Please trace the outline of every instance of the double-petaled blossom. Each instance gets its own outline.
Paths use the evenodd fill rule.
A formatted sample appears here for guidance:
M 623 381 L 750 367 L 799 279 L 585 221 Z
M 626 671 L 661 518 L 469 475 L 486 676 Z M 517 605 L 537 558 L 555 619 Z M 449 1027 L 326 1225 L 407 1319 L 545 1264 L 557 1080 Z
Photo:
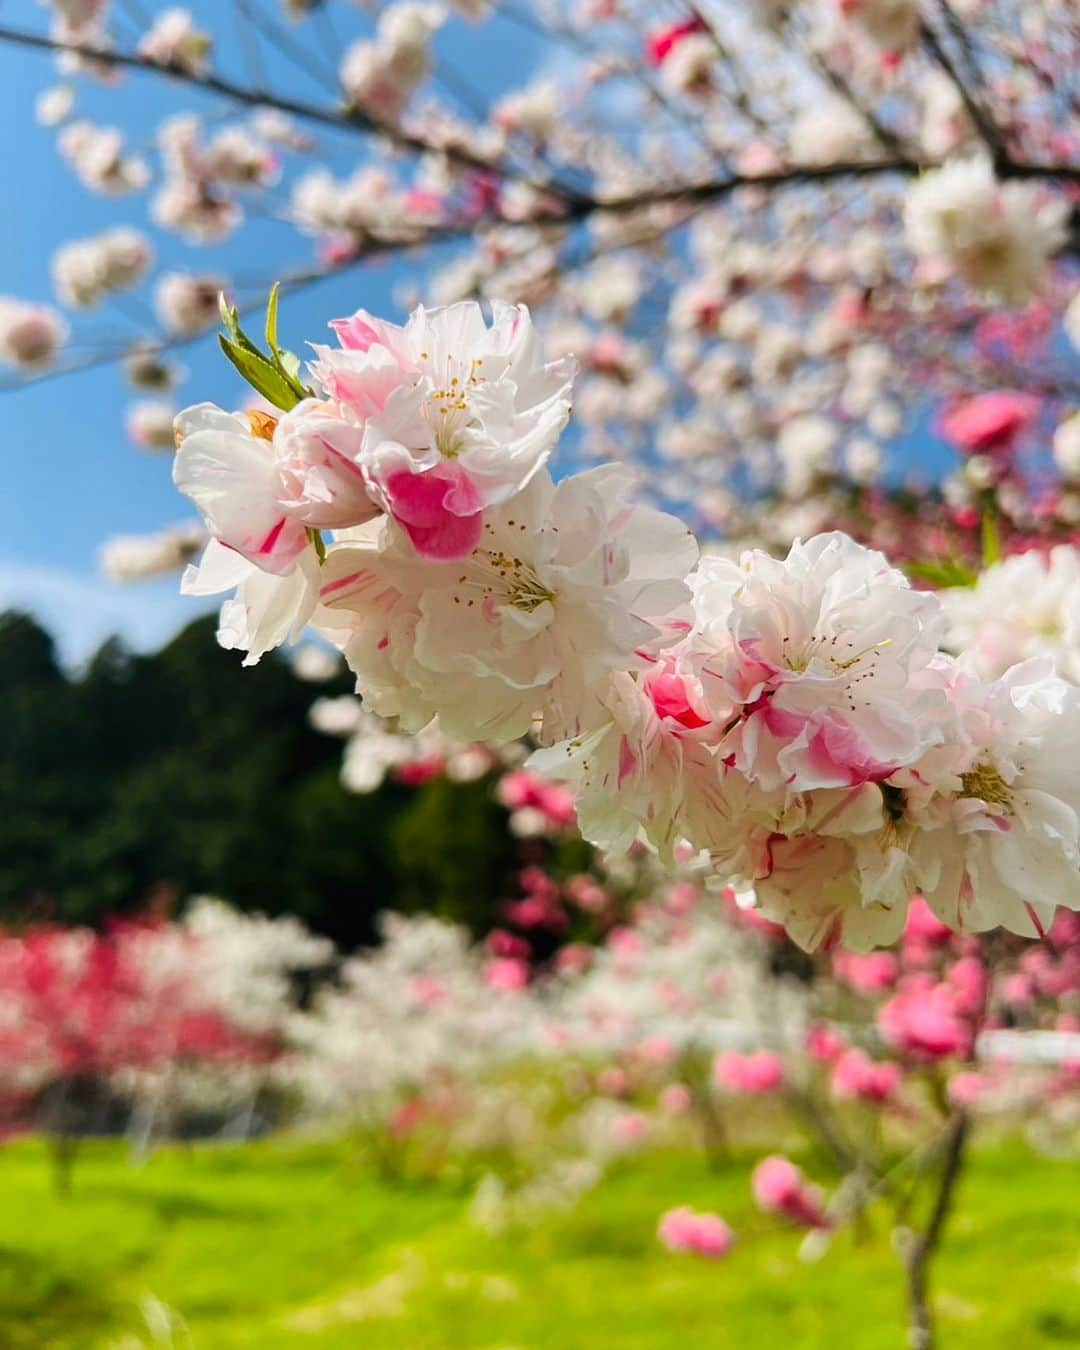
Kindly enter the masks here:
M 1054 675 L 1049 661 L 1034 659 L 1013 667 L 1001 679 L 986 685 L 957 671 L 949 696 L 959 724 L 951 763 L 928 791 L 921 786 L 918 766 L 913 770 L 911 786 L 905 791 L 906 810 L 918 826 L 910 838 L 911 857 L 920 888 L 936 914 L 954 929 L 975 931 L 999 925 L 1028 936 L 1041 935 L 1051 924 L 1055 906 L 1077 907 L 1076 883 L 1080 868 L 1080 822 L 1075 755 L 1080 729 L 1080 688 Z
M 1049 261 L 1066 241 L 1067 206 L 1062 199 L 1049 196 L 1041 186 L 1020 182 L 998 182 L 989 157 L 981 152 L 958 158 L 924 174 L 908 191 L 904 214 L 908 242 L 918 258 L 947 265 L 975 289 L 1012 303 L 1023 303 L 1045 287 Z
M 466 302 L 443 309 L 417 310 L 403 328 L 361 312 L 333 324 L 342 347 L 317 347 L 313 373 L 328 395 L 363 432 L 363 470 L 372 494 L 408 534 L 418 552 L 428 557 L 452 559 L 468 556 L 481 541 L 484 511 L 511 500 L 545 464 L 569 418 L 573 360 L 545 362 L 526 308 L 495 304 L 493 325 L 488 329 L 478 304 Z
M 197 405 L 176 418 L 177 451 L 172 474 L 177 487 L 198 507 L 213 537 L 270 574 L 289 571 L 310 543 L 303 522 L 291 516 L 282 505 L 283 486 L 273 445 L 277 422 L 270 414 L 229 414 L 211 405 Z
M 913 591 L 905 578 L 880 554 L 860 547 L 843 534 L 832 533 L 794 544 L 783 561 L 760 552 L 746 554 L 738 565 L 710 558 L 703 564 L 695 590 L 698 624 L 690 642 L 707 703 L 732 715 L 721 749 L 738 770 L 766 790 L 805 791 L 883 781 L 898 768 L 913 762 L 941 736 L 932 714 L 934 695 L 919 690 L 917 680 L 937 651 L 942 627 L 937 599 Z
M 982 572 L 973 588 L 955 587 L 941 593 L 948 625 L 947 646 L 964 657 L 965 663 L 985 679 L 999 678 L 1012 666 L 1031 657 L 1049 657 L 1062 676 L 1080 684 L 1080 549 L 1062 543 L 1045 554 L 1034 550 L 1005 559 Z
M 547 741 L 577 736 L 596 724 L 609 673 L 646 667 L 663 645 L 676 637 L 669 621 L 688 594 L 683 579 L 697 555 L 694 539 L 674 518 L 628 503 L 633 481 L 624 471 L 606 467 L 573 477 L 556 486 L 543 470 L 510 502 L 485 512 L 481 537 L 469 554 L 451 565 L 419 558 L 408 536 L 391 520 L 375 524 L 365 537 L 334 548 L 323 571 L 322 602 L 349 635 L 344 650 L 365 696 L 380 714 L 401 716 L 407 725 L 421 724 L 437 713 L 446 731 L 466 739 L 511 739 L 534 729 Z

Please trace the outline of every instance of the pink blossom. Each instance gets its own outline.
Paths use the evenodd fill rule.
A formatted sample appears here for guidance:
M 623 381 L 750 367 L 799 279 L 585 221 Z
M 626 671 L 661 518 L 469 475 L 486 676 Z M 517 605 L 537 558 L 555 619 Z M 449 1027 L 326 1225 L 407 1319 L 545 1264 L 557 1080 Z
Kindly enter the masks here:
M 443 984 L 431 977 L 421 974 L 413 977 L 410 983 L 410 989 L 413 995 L 419 1003 L 426 1007 L 433 1008 L 445 1003 L 450 997 L 449 993 Z
M 406 532 L 418 554 L 438 562 L 467 557 L 480 541 L 486 509 L 506 502 L 533 480 L 548 458 L 569 418 L 573 361 L 545 364 L 526 308 L 495 303 L 493 327 L 487 328 L 479 305 L 469 302 L 429 311 L 419 308 L 402 328 L 362 311 L 333 323 L 341 348 L 318 347 L 314 373 L 331 398 L 342 406 L 363 435 L 363 475 L 370 493 Z
M 902 1053 L 918 1061 L 929 1061 L 966 1055 L 971 1048 L 972 1034 L 970 1025 L 957 1014 L 955 996 L 949 986 L 922 979 L 913 979 L 879 1010 L 877 1021 L 880 1029 L 888 1042 Z
M 824 1229 L 832 1226 L 824 1210 L 820 1190 L 807 1182 L 801 1170 L 786 1158 L 774 1155 L 766 1158 L 757 1165 L 752 1176 L 751 1186 L 755 1201 L 763 1211 L 783 1216 L 799 1226 L 814 1229 Z
M 518 877 L 521 888 L 533 898 L 552 904 L 557 903 L 560 897 L 560 886 L 542 867 L 530 866 L 522 869 Z
M 969 1017 L 977 1017 L 984 1008 L 990 982 L 989 972 L 979 956 L 973 954 L 962 957 L 951 965 L 946 975 L 946 980 L 953 993 L 953 1006 L 956 1013 Z
M 502 804 L 512 811 L 531 809 L 540 812 L 552 828 L 564 828 L 573 824 L 575 819 L 574 793 L 564 785 L 553 783 L 528 769 L 517 769 L 502 776 L 497 787 L 497 794 Z
M 556 968 L 560 973 L 571 974 L 578 974 L 588 969 L 591 964 L 593 956 L 592 949 L 584 943 L 572 943 L 560 948 L 556 956 Z
M 1069 910 L 1063 908 L 1058 910 L 1048 935 L 1050 942 L 1056 947 L 1061 949 L 1080 944 L 1080 912 Z
M 806 1050 L 811 1057 L 821 1063 L 831 1063 L 847 1050 L 847 1043 L 843 1036 L 832 1028 L 822 1024 L 818 1024 L 809 1028 L 806 1039 Z
M 1063 1062 L 1051 1079 L 1046 1088 L 1046 1094 L 1049 1099 L 1069 1098 L 1080 1092 L 1080 1060 L 1073 1059 Z
M 606 910 L 610 902 L 609 894 L 591 877 L 585 874 L 578 874 L 569 879 L 565 887 L 566 897 L 576 906 L 588 914 L 598 914 Z
M 935 916 L 923 897 L 917 894 L 912 899 L 902 940 L 902 960 L 907 967 L 923 967 L 931 964 L 937 950 L 951 939 L 952 931 Z
M 465 557 L 476 547 L 482 534 L 481 501 L 471 482 L 456 464 L 436 465 L 423 474 L 406 468 L 384 472 L 382 486 L 387 510 L 405 530 L 420 556 L 442 561 Z
M 504 992 L 519 992 L 529 986 L 530 968 L 527 962 L 513 958 L 495 958 L 488 962 L 484 969 L 484 978 L 491 988 Z
M 728 1225 L 718 1216 L 712 1213 L 697 1213 L 687 1206 L 665 1212 L 658 1225 L 658 1238 L 669 1251 L 681 1253 L 691 1253 L 711 1259 L 720 1259 L 729 1252 L 734 1241 L 734 1234 Z
M 621 1097 L 626 1095 L 630 1088 L 629 1076 L 621 1066 L 615 1065 L 608 1065 L 601 1070 L 597 1077 L 597 1089 L 602 1095 L 614 1097 Z
M 899 964 L 896 957 L 890 952 L 882 951 L 861 954 L 838 950 L 833 956 L 833 969 L 836 976 L 856 992 L 869 994 L 892 988 L 899 974 Z
M 639 1111 L 624 1111 L 613 1121 L 611 1129 L 613 1140 L 622 1146 L 633 1147 L 643 1143 L 649 1135 L 652 1127 L 649 1118 Z
M 921 895 L 914 895 L 911 900 L 905 928 L 905 937 L 939 946 L 949 941 L 953 931 L 935 915 Z
M 633 929 L 626 926 L 620 926 L 611 930 L 607 939 L 607 945 L 609 949 L 619 960 L 621 964 L 632 966 L 641 954 L 644 945 L 640 936 Z
M 1016 973 L 1004 980 L 1001 987 L 1001 997 L 1006 1004 L 1015 1009 L 1025 1008 L 1034 1002 L 1036 993 L 1035 985 L 1030 976 L 1023 973 Z
M 680 882 L 668 887 L 664 894 L 664 907 L 673 914 L 684 916 L 693 912 L 702 896 L 698 887 L 691 882 Z
M 950 1079 L 947 1088 L 950 1101 L 956 1106 L 971 1107 L 985 1094 L 989 1085 L 984 1075 L 971 1071 L 954 1074 Z
M 664 26 L 653 31 L 646 39 L 645 54 L 647 62 L 653 66 L 661 66 L 671 55 L 681 42 L 694 35 L 707 31 L 702 19 L 696 16 L 688 20 Z
M 902 1081 L 902 1072 L 897 1064 L 874 1062 L 863 1050 L 852 1048 L 843 1053 L 832 1068 L 831 1087 L 834 1094 L 840 1099 L 856 1099 L 873 1103 L 882 1103 L 892 1100 Z
M 393 771 L 394 780 L 406 787 L 418 788 L 443 776 L 446 765 L 445 757 L 437 755 L 430 755 L 395 767 Z
M 659 1097 L 659 1105 L 664 1114 L 674 1117 L 684 1116 L 689 1113 L 693 1102 L 692 1093 L 688 1086 L 682 1083 L 672 1083 L 665 1086 Z
M 496 928 L 487 936 L 486 945 L 493 956 L 522 961 L 529 961 L 532 951 L 530 943 L 524 938 Z
M 686 731 L 697 731 L 710 725 L 712 716 L 699 686 L 669 658 L 662 658 L 644 680 L 643 686 L 660 720 L 672 722 Z
M 639 1058 L 651 1064 L 661 1065 L 670 1063 L 676 1058 L 678 1051 L 674 1043 L 662 1035 L 653 1035 L 642 1040 L 635 1049 Z
M 785 1074 L 783 1062 L 779 1056 L 769 1051 L 761 1051 L 749 1054 L 726 1052 L 718 1056 L 714 1063 L 714 1080 L 716 1084 L 736 1094 L 749 1095 L 763 1095 L 777 1091 L 785 1085 Z
M 1038 402 L 1030 396 L 1006 391 L 994 391 L 979 395 L 954 405 L 941 419 L 940 428 L 942 436 L 964 454 L 1008 455 L 1015 449 L 1017 441 L 1030 425 L 1038 411 Z
M 569 925 L 569 917 L 560 905 L 540 896 L 528 896 L 526 898 L 508 903 L 505 908 L 506 915 L 510 922 L 524 929 L 546 929 L 553 932 L 563 932 Z

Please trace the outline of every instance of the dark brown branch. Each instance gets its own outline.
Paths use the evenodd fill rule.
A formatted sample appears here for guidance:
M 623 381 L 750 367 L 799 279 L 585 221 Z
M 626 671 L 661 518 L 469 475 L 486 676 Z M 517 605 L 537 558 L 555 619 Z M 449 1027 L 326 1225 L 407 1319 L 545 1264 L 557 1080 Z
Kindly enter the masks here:
M 922 23 L 921 32 L 922 42 L 934 60 L 957 90 L 967 114 L 979 137 L 988 149 L 1000 176 L 1006 171 L 1010 161 L 1002 134 L 970 89 L 958 71 L 951 57 L 930 24 Z
M 194 88 L 218 94 L 249 107 L 270 107 L 292 116 L 342 131 L 382 137 L 400 149 L 417 155 L 440 154 L 460 169 L 487 174 L 498 173 L 519 180 L 539 192 L 560 197 L 571 204 L 592 200 L 556 181 L 539 183 L 518 173 L 508 173 L 499 165 L 455 145 L 444 146 L 397 126 L 379 121 L 358 108 L 326 108 L 279 94 L 271 94 L 244 86 L 216 74 L 195 75 L 181 68 L 149 63 L 135 53 L 97 49 L 90 45 L 62 42 L 52 38 L 0 25 L 0 41 L 40 51 L 70 53 L 111 67 L 137 70 L 147 74 L 163 75 Z
M 586 197 L 557 212 L 541 213 L 521 222 L 508 222 L 499 217 L 472 218 L 431 228 L 415 240 L 371 244 L 342 264 L 326 269 L 306 269 L 283 280 L 283 291 L 301 290 L 376 258 L 466 237 L 485 225 L 496 224 L 509 229 L 570 226 L 601 212 L 616 215 L 630 215 L 656 205 L 684 205 L 688 210 L 670 225 L 670 231 L 681 227 L 697 207 L 717 203 L 741 188 L 776 189 L 847 179 L 872 178 L 889 174 L 911 176 L 924 167 L 912 160 L 892 159 L 784 169 L 770 174 L 730 177 L 603 200 Z M 0 381 L 0 393 L 121 360 L 127 348 L 62 364 L 38 373 Z M 1005 176 L 1080 182 L 1080 167 L 1009 163 Z M 147 335 L 141 339 L 163 352 L 187 346 L 208 336 L 205 332 L 176 339 Z
M 933 1350 L 934 1342 L 933 1316 L 929 1304 L 929 1267 L 939 1245 L 953 1204 L 956 1187 L 963 1169 L 964 1155 L 970 1127 L 970 1119 L 966 1112 L 960 1110 L 955 1116 L 947 1136 L 945 1158 L 935 1202 L 925 1230 L 915 1237 L 906 1256 L 910 1326 L 909 1343 L 913 1350 Z

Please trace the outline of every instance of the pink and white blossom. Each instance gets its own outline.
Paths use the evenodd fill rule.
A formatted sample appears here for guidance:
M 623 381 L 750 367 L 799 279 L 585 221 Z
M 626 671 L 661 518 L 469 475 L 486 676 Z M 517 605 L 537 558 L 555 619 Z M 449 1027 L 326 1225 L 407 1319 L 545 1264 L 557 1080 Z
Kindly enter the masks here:
M 342 348 L 317 347 L 313 372 L 323 389 L 363 431 L 363 470 L 371 492 L 387 512 L 397 520 L 423 556 L 451 559 L 467 556 L 480 542 L 485 509 L 510 501 L 545 464 L 569 418 L 573 361 L 545 363 L 526 308 L 496 304 L 492 328 L 486 327 L 479 305 L 467 302 L 444 309 L 416 311 L 403 328 L 374 318 L 363 311 L 333 324 Z

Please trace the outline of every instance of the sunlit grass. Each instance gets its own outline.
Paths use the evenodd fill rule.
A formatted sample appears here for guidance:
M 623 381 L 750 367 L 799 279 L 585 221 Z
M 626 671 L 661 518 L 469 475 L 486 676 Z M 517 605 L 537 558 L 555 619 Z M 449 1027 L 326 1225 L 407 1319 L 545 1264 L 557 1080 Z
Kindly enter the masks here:
M 173 1344 L 218 1350 L 309 1346 L 382 1350 L 510 1350 L 532 1346 L 598 1350 L 780 1346 L 890 1350 L 903 1344 L 901 1283 L 884 1224 L 858 1249 L 846 1238 L 813 1266 L 797 1260 L 798 1236 L 777 1231 L 754 1212 L 748 1196 L 749 1154 L 712 1173 L 692 1154 L 659 1154 L 623 1164 L 572 1212 L 552 1217 L 537 1229 L 493 1238 L 470 1225 L 467 1192 L 445 1183 L 386 1183 L 353 1162 L 345 1146 L 284 1140 L 242 1146 L 165 1149 L 137 1168 L 119 1144 L 87 1143 L 77 1162 L 71 1199 L 53 1195 L 44 1148 L 36 1142 L 21 1142 L 0 1153 L 0 1345 L 5 1350 L 81 1350 Z M 1080 1198 L 1074 1169 L 1011 1144 L 978 1150 L 962 1186 L 954 1224 L 936 1274 L 937 1302 L 946 1349 L 1080 1345 Z M 719 1211 L 740 1233 L 740 1244 L 725 1262 L 715 1265 L 665 1253 L 654 1240 L 657 1217 L 669 1206 L 686 1203 Z M 153 1342 L 150 1324 L 170 1315 L 188 1329 Z

